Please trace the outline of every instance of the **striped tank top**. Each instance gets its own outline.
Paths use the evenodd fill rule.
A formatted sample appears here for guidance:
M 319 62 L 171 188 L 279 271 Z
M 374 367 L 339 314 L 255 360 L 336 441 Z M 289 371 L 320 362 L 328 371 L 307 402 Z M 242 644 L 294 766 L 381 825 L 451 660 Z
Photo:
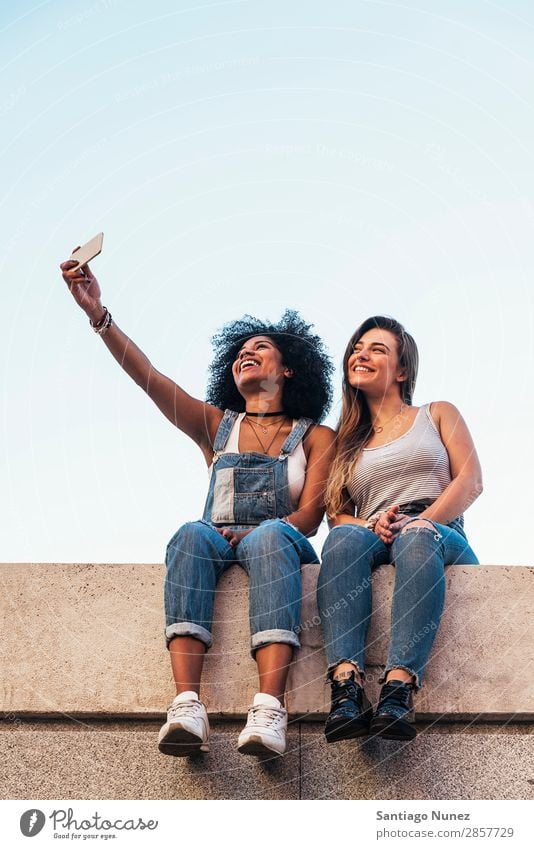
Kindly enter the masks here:
M 366 520 L 376 512 L 386 509 L 393 504 L 407 505 L 415 501 L 426 501 L 430 504 L 441 494 L 451 480 L 449 457 L 430 412 L 430 403 L 419 408 L 412 426 L 406 433 L 386 444 L 373 448 L 364 448 L 361 452 L 354 472 L 347 489 L 356 507 L 356 515 Z

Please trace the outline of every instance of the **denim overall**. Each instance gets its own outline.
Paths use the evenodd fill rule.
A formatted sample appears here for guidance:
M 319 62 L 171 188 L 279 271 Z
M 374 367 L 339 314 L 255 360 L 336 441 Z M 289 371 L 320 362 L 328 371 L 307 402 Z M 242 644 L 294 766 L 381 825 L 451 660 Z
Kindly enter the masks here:
M 250 578 L 250 622 L 252 655 L 258 648 L 277 642 L 299 647 L 298 633 L 300 622 L 301 586 L 300 566 L 305 563 L 318 563 L 317 555 L 304 535 L 282 519 L 293 512 L 288 482 L 288 457 L 297 448 L 313 421 L 305 418 L 299 419 L 275 458 L 257 452 L 223 453 L 231 431 L 239 414 L 226 409 L 215 438 L 213 463 L 203 519 L 188 523 L 178 530 L 167 546 L 166 557 L 167 572 L 165 583 L 166 645 L 176 636 L 192 636 L 210 647 L 214 597 L 219 576 L 233 563 L 239 562 Z M 218 531 L 217 527 L 252 531 L 233 548 Z
M 204 510 L 203 520 L 219 526 L 229 527 L 241 530 L 259 525 L 263 521 L 287 516 L 293 511 L 288 483 L 287 459 L 297 446 L 312 423 L 310 419 L 300 418 L 282 446 L 278 457 L 271 457 L 257 452 L 235 453 L 223 453 L 232 429 L 239 413 L 227 409 L 215 436 L 213 465 L 209 488 Z

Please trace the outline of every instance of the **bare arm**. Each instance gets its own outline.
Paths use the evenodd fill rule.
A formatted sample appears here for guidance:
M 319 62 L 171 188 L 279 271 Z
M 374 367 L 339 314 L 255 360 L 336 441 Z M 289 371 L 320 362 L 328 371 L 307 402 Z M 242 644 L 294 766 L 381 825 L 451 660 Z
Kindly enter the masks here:
M 432 504 L 420 514 L 420 518 L 428 518 L 440 523 L 446 524 L 464 512 L 483 491 L 481 467 L 471 435 L 463 418 L 455 406 L 447 402 L 436 402 L 432 405 L 431 412 L 449 456 L 451 481 L 440 496 Z
M 169 378 L 155 369 L 148 358 L 128 336 L 114 322 L 102 335 L 103 342 L 122 368 L 149 396 L 168 419 L 200 446 L 209 462 L 210 444 L 218 424 L 223 416 L 222 411 L 191 396 Z M 74 261 L 68 261 L 60 265 L 63 277 L 76 301 L 94 323 L 98 322 L 104 315 L 99 284 L 87 265 L 78 270 L 73 270 Z
M 341 512 L 329 520 L 328 524 L 330 528 L 346 524 L 356 524 L 362 526 L 366 526 L 366 521 L 355 517 L 355 506 L 346 489 L 343 492 L 344 501 Z
M 306 536 L 316 531 L 324 515 L 324 494 L 329 472 L 335 453 L 335 446 L 336 434 L 331 428 L 324 426 L 316 426 L 308 437 L 310 449 L 307 461 L 305 483 L 299 500 L 298 509 L 285 518 Z

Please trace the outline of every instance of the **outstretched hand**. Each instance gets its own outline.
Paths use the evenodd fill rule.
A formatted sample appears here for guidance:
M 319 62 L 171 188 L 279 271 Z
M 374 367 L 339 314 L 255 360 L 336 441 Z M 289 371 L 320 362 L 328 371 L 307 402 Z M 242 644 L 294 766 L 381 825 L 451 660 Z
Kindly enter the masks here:
M 98 313 L 102 311 L 101 296 L 101 290 L 97 280 L 87 264 L 79 268 L 75 268 L 76 264 L 76 260 L 70 259 L 60 264 L 63 279 L 67 284 L 71 293 L 78 304 L 91 318 L 98 316 Z M 79 249 L 79 245 L 73 252 Z

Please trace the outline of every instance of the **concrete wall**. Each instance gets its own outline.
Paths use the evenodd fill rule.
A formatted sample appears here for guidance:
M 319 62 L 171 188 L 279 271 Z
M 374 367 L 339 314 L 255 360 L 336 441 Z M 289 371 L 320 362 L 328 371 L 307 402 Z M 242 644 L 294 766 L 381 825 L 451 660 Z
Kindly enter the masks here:
M 87 564 L 6 564 L 0 568 L 3 585 L 0 636 L 5 652 L 2 710 L 46 716 L 68 714 L 150 717 L 160 715 L 173 693 L 168 656 L 164 647 L 162 593 L 164 570 L 161 565 Z M 421 718 L 533 719 L 534 715 L 534 676 L 525 672 L 534 670 L 534 569 L 527 567 L 448 567 L 446 608 L 427 672 L 425 686 L 416 701 Z M 212 715 L 229 718 L 244 715 L 257 687 L 256 667 L 249 654 L 248 587 L 245 573 L 238 566 L 231 567 L 220 582 L 215 609 L 214 644 L 206 660 L 203 695 Z M 325 661 L 315 599 L 318 566 L 304 566 L 301 648 L 292 667 L 288 688 L 288 711 L 317 720 L 327 708 L 328 689 L 324 684 Z M 369 635 L 367 657 L 370 692 L 374 694 L 387 651 L 394 568 L 386 565 L 377 570 L 373 579 L 374 611 Z
M 31 799 L 372 799 L 534 799 L 534 733 L 525 725 L 470 724 L 420 725 L 418 738 L 408 743 L 364 739 L 326 745 L 320 722 L 291 722 L 286 756 L 263 762 L 237 753 L 237 738 L 242 722 L 213 721 L 209 754 L 183 759 L 160 755 L 157 748 L 158 721 L 99 722 L 95 721 L 0 722 L 0 798 Z
M 211 754 L 183 760 L 159 756 L 156 746 L 157 730 L 174 692 L 163 637 L 162 588 L 164 570 L 161 565 L 89 564 L 6 564 L 1 566 L 2 718 L 0 733 L 1 798 L 534 798 L 534 679 L 534 569 L 525 567 L 448 567 L 446 610 L 429 665 L 425 686 L 416 702 L 420 735 L 409 744 L 375 740 L 326 745 L 320 722 L 328 705 L 328 690 L 324 684 L 324 659 L 315 603 L 316 566 L 303 567 L 302 646 L 293 665 L 288 688 L 288 705 L 291 715 L 288 754 L 281 760 L 263 763 L 237 754 L 236 741 L 241 721 L 257 687 L 256 668 L 249 655 L 247 579 L 238 567 L 232 567 L 220 583 L 215 613 L 215 642 L 206 662 L 203 696 L 210 711 L 213 729 Z M 374 611 L 367 653 L 370 695 L 376 696 L 378 676 L 385 661 L 394 569 L 385 565 L 373 577 Z

